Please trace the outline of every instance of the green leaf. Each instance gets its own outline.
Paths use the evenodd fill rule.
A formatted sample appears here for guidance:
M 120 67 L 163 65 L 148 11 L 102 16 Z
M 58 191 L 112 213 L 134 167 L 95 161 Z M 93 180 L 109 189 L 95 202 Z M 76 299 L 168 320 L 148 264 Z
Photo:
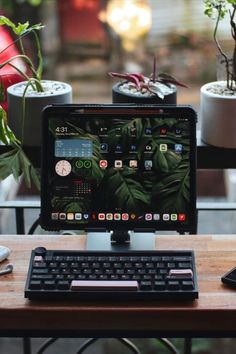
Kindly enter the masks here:
M 7 124 L 7 115 L 4 109 L 0 106 L 0 141 L 2 141 L 4 145 L 15 144 L 20 144 L 20 141 L 16 138 L 14 134 L 11 130 Z
M 159 181 L 153 186 L 152 195 L 152 203 L 154 206 L 157 202 L 162 212 L 166 212 L 172 210 L 177 212 L 186 211 L 186 201 L 189 202 L 189 197 L 190 193 L 189 191 L 190 187 L 189 172 L 190 174 L 187 158 L 184 158 L 181 162 L 176 168 L 170 176 L 170 174 L 162 175 Z M 174 205 L 175 210 L 172 209 Z
M 41 23 L 33 25 L 30 27 L 29 28 L 29 23 L 28 21 L 22 24 L 23 23 L 14 24 L 11 20 L 4 16 L 0 16 L 0 25 L 5 25 L 12 29 L 13 32 L 18 36 L 20 36 L 26 33 L 26 32 L 30 32 L 36 30 L 40 30 L 44 27 Z
M 113 210 L 114 206 L 115 205 L 123 210 L 127 210 L 127 212 L 133 212 L 137 211 L 139 212 L 143 210 L 148 206 L 150 201 L 150 197 L 136 177 L 136 172 L 126 166 L 121 170 L 114 170 L 112 169 L 108 170 L 100 187 L 101 200 L 104 200 L 104 205 L 106 205 L 108 209 Z
M 22 174 L 27 187 L 30 188 L 31 186 L 31 178 L 39 190 L 40 188 L 40 184 L 39 175 L 24 152 L 20 147 L 16 147 L 6 153 L 0 155 L 0 180 L 4 180 L 7 177 L 12 174 L 17 181 Z
M 4 16 L 0 16 L 0 25 L 5 25 L 11 28 L 16 35 L 21 35 L 25 33 L 29 26 L 29 22 L 28 21 L 23 24 L 19 23 L 16 25 L 10 20 L 6 17 Z

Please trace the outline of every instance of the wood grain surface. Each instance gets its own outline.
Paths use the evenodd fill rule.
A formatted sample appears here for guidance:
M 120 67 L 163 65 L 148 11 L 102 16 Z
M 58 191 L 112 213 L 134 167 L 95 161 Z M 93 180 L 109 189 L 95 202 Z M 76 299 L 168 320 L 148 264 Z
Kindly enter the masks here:
M 222 284 L 220 278 L 227 271 L 236 266 L 236 235 L 215 235 L 180 236 L 176 235 L 170 236 L 157 236 L 156 243 L 156 249 L 183 250 L 193 249 L 195 253 L 198 278 L 199 300 L 176 302 L 170 301 L 134 301 L 130 302 L 98 301 L 82 301 L 64 302 L 52 301 L 48 302 L 30 301 L 24 298 L 24 289 L 30 255 L 32 249 L 38 246 L 43 246 L 49 249 L 83 249 L 85 245 L 85 236 L 25 235 L 18 235 L 8 236 L 0 235 L 0 244 L 9 247 L 12 251 L 9 259 L 0 265 L 4 265 L 8 262 L 14 263 L 14 273 L 0 277 L 0 335 L 14 335 L 23 333 L 37 336 L 41 334 L 47 335 L 58 334 L 68 336 L 78 333 L 82 335 L 99 335 L 104 333 L 108 336 L 123 335 L 150 336 L 154 334 L 166 334 L 200 336 L 231 336 L 236 334 L 236 290 L 230 289 Z

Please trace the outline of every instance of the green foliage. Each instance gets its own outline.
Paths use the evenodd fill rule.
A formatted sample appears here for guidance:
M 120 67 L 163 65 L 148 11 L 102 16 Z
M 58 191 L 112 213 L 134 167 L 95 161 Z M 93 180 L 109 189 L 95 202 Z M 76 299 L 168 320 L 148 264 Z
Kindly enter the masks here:
M 30 79 L 19 67 L 12 63 L 13 60 L 19 57 L 24 60 L 26 64 L 29 68 L 33 76 L 33 80 L 35 84 L 35 90 L 40 91 L 44 91 L 40 81 L 42 77 L 43 65 L 43 61 L 40 43 L 38 38 L 37 31 L 41 30 L 44 26 L 37 24 L 30 26 L 28 21 L 22 24 L 21 23 L 15 24 L 9 19 L 4 16 L 0 16 L 0 26 L 4 25 L 8 27 L 18 37 L 10 46 L 14 44 L 15 42 L 19 41 L 20 45 L 21 53 L 20 55 L 16 55 L 10 58 L 4 62 L 0 64 L 0 69 L 4 67 L 5 65 L 9 64 L 15 68 L 26 80 Z M 38 65 L 36 68 L 30 57 L 26 55 L 22 39 L 25 35 L 30 33 L 34 34 L 35 43 L 38 59 Z M 5 51 L 9 46 L 1 51 L 1 53 Z
M 11 20 L 4 16 L 0 16 L 0 26 L 7 26 L 13 33 L 16 37 L 15 41 L 10 44 L 9 46 L 2 50 L 0 54 L 7 50 L 12 45 L 18 41 L 20 45 L 21 54 L 13 56 L 4 62 L 0 63 L 0 75 L 1 73 L 1 68 L 5 67 L 7 64 L 13 67 L 18 72 L 28 81 L 26 85 L 22 99 L 23 120 L 22 124 L 22 133 L 24 130 L 25 98 L 29 85 L 36 91 L 40 92 L 44 90 L 41 81 L 43 69 L 43 61 L 40 44 L 37 32 L 44 27 L 40 24 L 30 25 L 29 22 L 14 24 Z M 22 173 L 26 184 L 29 188 L 31 185 L 31 181 L 33 181 L 37 188 L 40 189 L 40 183 L 38 171 L 33 166 L 23 150 L 21 146 L 21 142 L 17 139 L 7 124 L 7 117 L 6 113 L 0 105 L 0 140 L 3 144 L 12 146 L 12 150 L 0 156 L 0 179 L 2 180 L 12 173 L 17 180 Z M 38 64 L 36 67 L 30 57 L 26 55 L 22 38 L 31 33 L 33 34 L 38 58 Z M 22 58 L 31 71 L 32 77 L 30 77 L 17 66 L 14 63 L 14 59 L 18 58 Z M 0 93 L 1 99 L 4 99 L 4 91 L 3 82 L 1 79 L 0 84 Z M 38 0 L 34 1 L 30 0 L 31 3 L 36 5 L 39 1 Z M 24 136 L 23 132 L 22 137 Z
M 228 11 L 227 5 L 229 4 L 229 1 L 225 0 L 205 0 L 205 8 L 204 13 L 209 17 L 215 19 L 217 14 L 219 14 L 220 19 L 223 19 L 227 13 Z M 234 0 L 232 1 L 236 2 Z
M 141 211 L 146 209 L 150 204 L 150 195 L 146 193 L 142 185 L 141 181 L 135 178 L 135 171 L 131 169 L 126 166 L 124 166 L 122 170 L 117 170 L 109 169 L 105 175 L 101 185 L 98 191 L 103 199 L 106 206 L 107 210 L 112 210 L 114 205 L 118 208 L 129 211 Z
M 204 6 L 205 4 L 204 12 L 207 16 L 215 20 L 214 40 L 218 49 L 224 60 L 225 64 L 226 79 L 227 83 L 227 88 L 233 91 L 236 91 L 236 23 L 235 19 L 236 13 L 236 0 L 204 0 Z M 225 53 L 217 37 L 218 28 L 220 20 L 225 19 L 228 14 L 229 22 L 231 29 L 231 33 L 233 41 L 233 53 L 231 58 Z M 232 60 L 232 70 L 230 63 Z
M 0 140 L 3 144 L 8 145 L 12 145 L 10 144 L 17 145 L 20 143 L 18 139 L 16 138 L 14 134 L 11 130 L 7 124 L 7 115 L 3 108 L 0 105 Z
M 0 180 L 3 180 L 11 174 L 12 174 L 16 180 L 23 174 L 24 179 L 26 184 L 30 189 L 31 185 L 31 179 L 39 190 L 40 188 L 40 180 L 38 171 L 35 169 L 26 155 L 20 145 L 20 141 L 16 138 L 14 134 L 7 124 L 7 117 L 6 113 L 0 105 L 0 140 L 3 144 L 13 147 L 10 151 L 0 155 Z
M 16 180 L 23 174 L 24 180 L 27 187 L 31 188 L 31 178 L 37 188 L 40 189 L 40 181 L 39 174 L 35 168 L 34 168 L 24 152 L 20 147 L 21 146 L 17 146 L 10 151 L 0 155 L 0 181 L 12 174 Z
M 157 182 L 154 186 L 152 190 L 152 197 L 154 201 L 157 200 L 159 201 L 160 210 L 164 212 L 166 210 L 170 210 L 171 206 L 175 205 L 176 211 L 180 210 L 184 210 L 186 212 L 185 208 L 186 204 L 189 200 L 190 191 L 189 172 L 189 164 L 186 157 L 179 164 L 174 170 L 171 174 L 164 175 L 160 182 Z

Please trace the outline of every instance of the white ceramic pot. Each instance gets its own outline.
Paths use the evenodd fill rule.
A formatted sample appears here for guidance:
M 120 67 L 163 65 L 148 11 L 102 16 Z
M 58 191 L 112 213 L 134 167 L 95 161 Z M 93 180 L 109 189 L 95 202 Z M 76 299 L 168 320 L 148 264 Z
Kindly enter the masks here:
M 212 93 L 208 91 L 209 87 L 215 84 L 225 85 L 226 83 L 222 81 L 205 84 L 205 85 L 201 87 L 200 118 L 201 116 L 201 136 L 202 140 L 206 143 L 217 147 L 232 148 L 236 148 L 236 95 L 232 96 L 224 96 L 217 94 Z
M 8 87 L 7 91 L 8 97 L 8 123 L 17 138 L 21 140 L 24 146 L 41 146 L 41 127 L 42 125 L 41 114 L 44 107 L 51 104 L 65 104 L 72 103 L 72 88 L 69 84 L 56 81 L 47 80 L 43 80 L 42 83 L 47 88 L 44 93 L 40 93 L 28 90 L 25 99 L 25 109 L 24 124 L 23 123 L 23 93 L 25 85 L 25 82 L 21 82 Z M 22 126 L 24 125 L 24 131 L 22 137 Z

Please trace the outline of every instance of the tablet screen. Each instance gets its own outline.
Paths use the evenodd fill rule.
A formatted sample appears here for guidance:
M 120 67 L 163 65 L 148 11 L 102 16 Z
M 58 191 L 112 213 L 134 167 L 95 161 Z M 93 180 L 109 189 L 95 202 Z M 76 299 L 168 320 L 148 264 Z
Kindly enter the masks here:
M 66 229 L 103 228 L 110 230 L 116 228 L 121 229 L 190 230 L 195 216 L 195 118 L 187 109 L 174 109 L 166 115 L 149 110 L 141 112 L 127 109 L 125 114 L 114 111 L 95 113 L 72 113 L 68 110 L 52 109 L 46 110 L 44 129 L 44 144 L 42 172 L 42 212 L 43 224 L 50 229 Z

